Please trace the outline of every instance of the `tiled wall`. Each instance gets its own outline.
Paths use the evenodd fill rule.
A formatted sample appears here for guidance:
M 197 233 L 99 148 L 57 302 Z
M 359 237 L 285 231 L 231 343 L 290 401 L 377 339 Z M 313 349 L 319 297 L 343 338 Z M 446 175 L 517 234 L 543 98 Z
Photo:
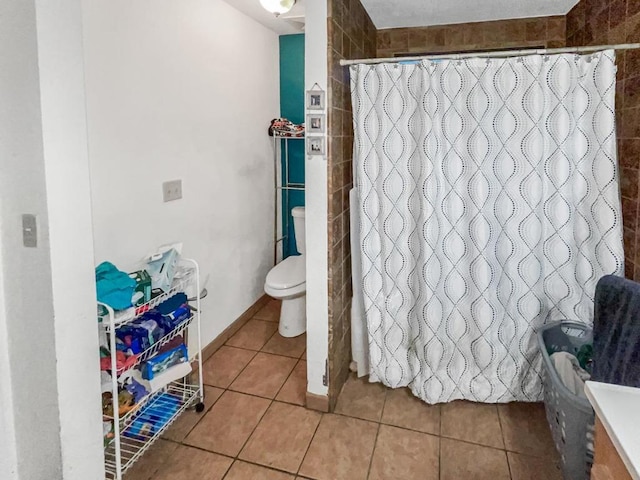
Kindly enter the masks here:
M 376 56 L 376 29 L 359 0 L 328 0 L 329 71 L 328 106 L 328 155 L 329 195 L 328 216 L 329 242 L 328 260 L 329 270 L 328 283 L 329 305 L 329 398 L 331 410 L 348 375 L 348 369 L 351 358 L 350 315 L 352 290 L 351 283 L 351 267 L 349 225 L 349 191 L 353 184 L 352 169 L 353 132 L 348 68 L 339 66 L 339 59 L 367 58 Z
M 534 47 L 546 47 L 550 48 L 561 47 L 565 45 L 565 16 L 560 16 L 473 23 L 417 28 L 402 28 L 379 30 L 377 40 L 377 57 L 393 57 L 399 54 L 411 53 L 416 54 L 439 52 L 466 51 Z
M 617 76 L 616 112 L 619 156 L 624 232 L 625 264 L 625 273 L 628 278 L 640 280 L 640 256 L 637 252 L 639 243 L 640 227 L 638 217 L 640 150 L 640 50 L 635 50 L 617 52 L 618 71 Z M 567 46 L 593 45 L 599 45 L 640 42 L 640 0 L 582 0 L 567 14 Z

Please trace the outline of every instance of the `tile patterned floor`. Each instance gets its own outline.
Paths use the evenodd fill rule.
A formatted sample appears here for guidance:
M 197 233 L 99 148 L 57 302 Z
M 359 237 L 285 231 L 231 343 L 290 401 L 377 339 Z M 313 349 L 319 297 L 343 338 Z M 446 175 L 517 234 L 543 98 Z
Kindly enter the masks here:
M 206 403 L 204 413 L 186 412 L 125 476 L 125 480 L 284 480 L 304 479 L 325 480 L 438 480 L 561 480 L 557 459 L 541 404 L 516 403 L 503 405 L 477 404 L 459 401 L 443 405 L 430 406 L 417 399 L 406 389 L 393 390 L 351 376 L 345 385 L 333 414 L 323 414 L 303 408 L 306 386 L 306 338 L 285 339 L 277 333 L 280 303 L 272 300 L 204 364 Z

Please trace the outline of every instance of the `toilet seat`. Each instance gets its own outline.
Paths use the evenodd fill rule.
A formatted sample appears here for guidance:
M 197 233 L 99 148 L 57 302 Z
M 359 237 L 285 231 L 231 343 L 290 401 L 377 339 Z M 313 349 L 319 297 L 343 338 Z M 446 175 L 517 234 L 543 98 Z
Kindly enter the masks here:
M 306 267 L 305 256 L 292 256 L 287 258 L 277 265 L 268 273 L 265 283 L 265 292 L 270 295 L 276 298 L 286 298 L 300 295 L 306 293 Z

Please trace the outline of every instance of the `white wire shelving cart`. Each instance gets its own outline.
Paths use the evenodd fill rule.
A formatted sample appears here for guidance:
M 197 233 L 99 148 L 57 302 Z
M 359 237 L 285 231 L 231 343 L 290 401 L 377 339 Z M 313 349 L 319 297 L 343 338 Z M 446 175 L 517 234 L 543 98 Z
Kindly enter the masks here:
M 126 311 L 116 312 L 106 304 L 98 303 L 98 314 L 102 343 L 106 343 L 110 352 L 116 352 L 116 334 L 118 329 L 130 324 L 144 313 L 156 307 L 177 293 L 187 293 L 191 314 L 173 329 L 131 361 L 119 366 L 116 355 L 111 354 L 111 389 L 113 416 L 103 416 L 104 421 L 111 422 L 113 427 L 112 438 L 104 447 L 106 480 L 122 480 L 124 473 L 134 464 L 180 415 L 190 408 L 194 408 L 200 414 L 204 409 L 204 391 L 203 384 L 200 309 L 201 292 L 198 262 L 188 259 L 181 259 L 176 270 L 176 274 L 170 289 L 145 304 Z M 197 364 L 197 383 L 192 383 L 194 374 L 189 374 L 182 378 L 169 383 L 160 389 L 145 396 L 127 413 L 120 414 L 118 394 L 119 388 L 129 372 L 158 354 L 162 346 L 179 335 L 183 336 L 185 345 L 189 344 L 188 352 L 191 365 Z M 189 331 L 195 333 L 198 339 L 192 345 L 188 340 Z

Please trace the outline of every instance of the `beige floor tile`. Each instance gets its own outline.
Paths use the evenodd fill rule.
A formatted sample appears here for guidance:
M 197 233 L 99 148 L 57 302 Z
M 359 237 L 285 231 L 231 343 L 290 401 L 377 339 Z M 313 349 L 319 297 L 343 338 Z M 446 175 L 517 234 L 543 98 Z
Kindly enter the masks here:
M 500 423 L 496 405 L 477 403 L 465 401 L 455 401 L 442 405 L 441 436 L 447 437 L 498 448 L 504 448 Z
M 173 452 L 180 446 L 176 443 L 160 439 L 153 444 L 145 453 L 127 472 L 122 479 L 127 480 L 149 480 L 155 472 L 162 468 L 167 463 Z
M 295 476 L 274 470 L 240 461 L 235 461 L 224 480 L 293 480 Z
M 205 384 L 223 388 L 227 388 L 252 359 L 256 355 L 255 351 L 236 348 L 223 346 L 213 354 L 203 365 L 203 376 Z
M 223 394 L 224 390 L 215 387 L 204 386 L 205 396 L 204 402 L 205 406 L 205 411 L 198 413 L 192 408 L 184 412 L 167 430 L 162 437 L 176 442 L 182 442 L 184 439 L 195 426 L 200 421 L 219 398 Z
M 226 345 L 253 350 L 260 350 L 277 330 L 278 326 L 276 323 L 262 320 L 251 319 L 226 342 Z
M 378 425 L 374 423 L 353 418 L 328 414 L 323 416 L 321 423 L 308 451 L 299 474 L 319 480 L 366 480 L 370 461 L 373 452 Z
M 279 322 L 280 316 L 281 304 L 281 300 L 270 299 L 270 301 L 255 314 L 253 318 L 274 322 Z
M 226 457 L 194 448 L 180 445 L 173 453 L 166 464 L 156 474 L 152 480 L 221 480 L 233 462 L 231 458 Z
M 307 360 L 307 353 L 306 348 L 305 350 L 301 358 L 301 359 L 306 360 Z
M 379 383 L 369 383 L 368 377 L 357 378 L 354 373 L 350 375 L 341 392 L 335 409 L 335 413 L 346 415 L 372 421 L 379 421 L 381 417 L 385 399 L 386 387 Z
M 498 407 L 505 445 L 507 450 L 535 456 L 557 456 L 546 417 L 543 403 L 512 402 L 507 404 L 499 405 Z
M 259 422 L 270 404 L 269 400 L 233 392 L 227 391 L 222 396 L 185 439 L 184 443 L 215 452 L 231 456 L 237 455 Z
M 439 480 L 510 480 L 509 468 L 505 451 L 445 438 L 441 438 L 440 469 L 441 475 Z
M 386 399 L 382 417 L 382 423 L 432 434 L 439 435 L 440 431 L 440 423 L 441 407 L 438 405 L 429 405 L 413 395 L 408 388 L 400 388 L 387 391 Z
M 240 454 L 239 458 L 245 460 L 292 473 L 296 473 L 302 461 L 314 434 L 321 417 L 320 413 L 308 410 L 302 407 L 273 402 L 269 409 L 252 435 Z
M 300 359 L 276 397 L 276 400 L 299 405 L 304 406 L 305 404 L 307 385 L 307 368 L 306 361 Z
M 262 353 L 258 353 L 244 370 L 229 387 L 232 390 L 268 398 L 274 398 L 287 379 L 297 363 L 296 359 L 281 356 Z
M 439 480 L 439 437 L 385 425 L 381 425 L 378 435 L 372 461 L 369 479 L 374 480 L 400 479 L 407 480 Z
M 287 356 L 295 358 L 300 358 L 306 349 L 306 333 L 292 338 L 283 337 L 277 331 L 262 349 L 263 352 Z
M 562 480 L 563 477 L 558 462 L 552 461 L 548 458 L 536 457 L 521 454 L 513 452 L 507 452 L 507 455 L 510 467 L 512 480 Z

